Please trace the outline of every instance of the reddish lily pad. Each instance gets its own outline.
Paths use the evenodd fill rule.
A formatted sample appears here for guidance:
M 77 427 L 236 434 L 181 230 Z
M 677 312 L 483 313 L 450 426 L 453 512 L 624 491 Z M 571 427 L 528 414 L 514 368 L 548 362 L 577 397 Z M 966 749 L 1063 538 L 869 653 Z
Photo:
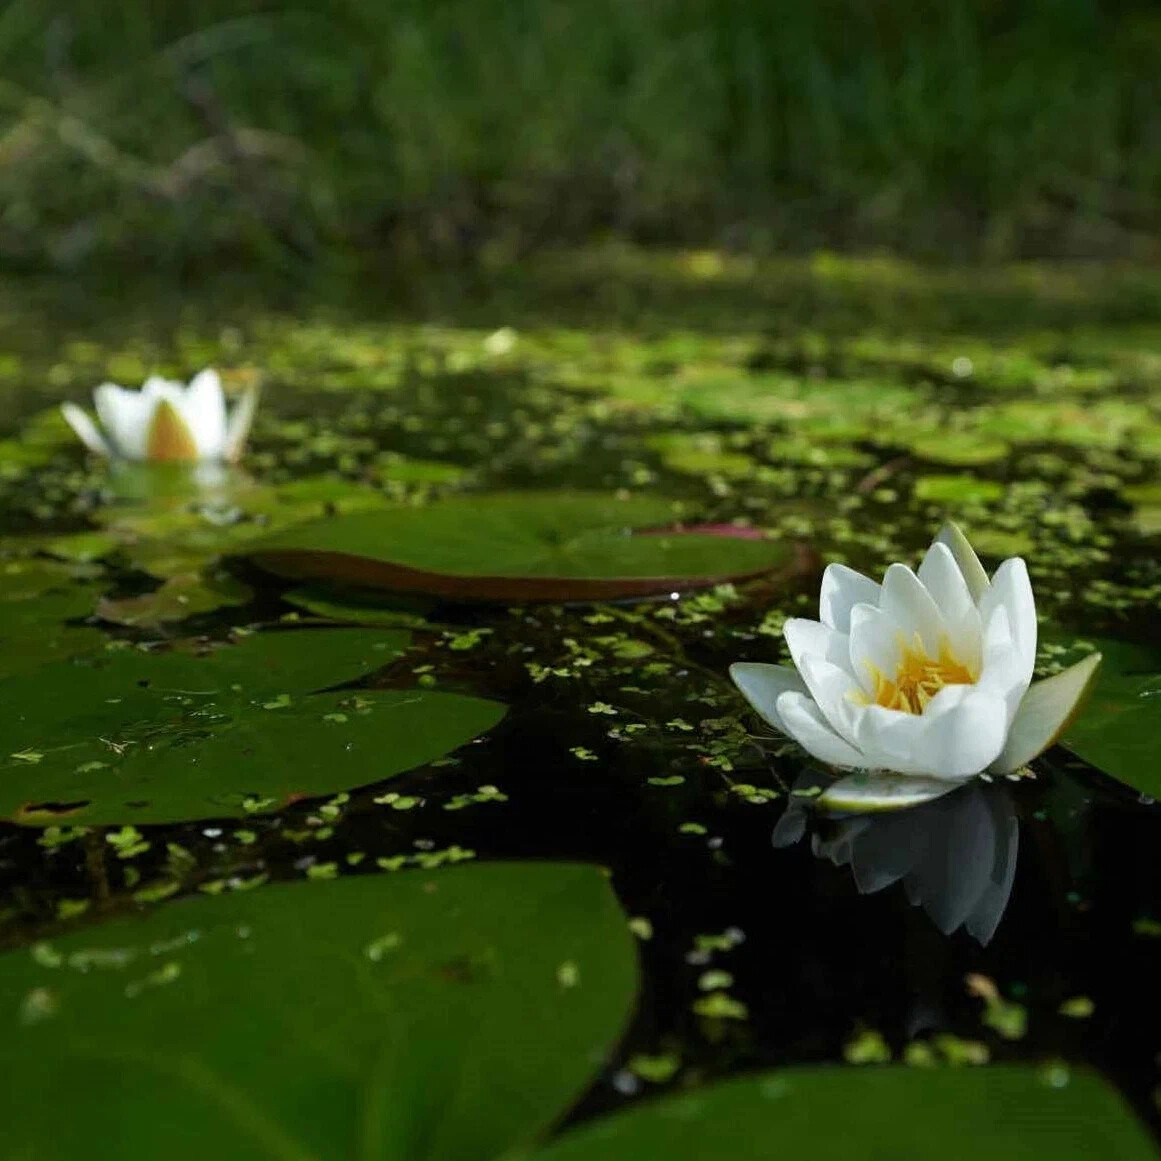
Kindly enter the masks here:
M 286 577 L 376 589 L 424 593 L 461 600 L 537 601 L 602 600 L 651 596 L 673 590 L 696 588 L 801 567 L 803 560 L 792 545 L 749 529 L 720 524 L 703 528 L 679 526 L 671 502 L 653 497 L 616 498 L 608 495 L 567 492 L 453 497 L 424 507 L 397 507 L 322 520 L 289 529 L 246 549 L 247 555 L 267 570 Z

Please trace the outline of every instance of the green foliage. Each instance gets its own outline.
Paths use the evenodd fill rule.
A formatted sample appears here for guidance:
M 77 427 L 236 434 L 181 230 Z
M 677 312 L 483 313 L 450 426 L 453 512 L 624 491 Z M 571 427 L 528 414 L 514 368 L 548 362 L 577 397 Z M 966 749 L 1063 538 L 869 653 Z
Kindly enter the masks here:
M 997 1066 L 984 1069 L 873 1067 L 792 1068 L 738 1080 L 643 1106 L 582 1127 L 535 1154 L 536 1161 L 631 1161 L 663 1157 L 681 1161 L 748 1161 L 757 1156 L 808 1157 L 815 1161 L 927 1161 L 936 1154 L 947 1161 L 973 1161 L 984 1156 L 1000 1161 L 1020 1161 L 1032 1157 L 1051 1157 L 1058 1161 L 1082 1161 L 1105 1156 L 1144 1161 L 1156 1156 L 1150 1138 L 1121 1101 L 1096 1075 L 1081 1069 Z
M 921 251 L 1006 253 L 1032 247 L 1124 249 L 1133 231 L 1157 226 L 1159 19 L 1144 4 L 1042 3 L 865 4 L 852 0 L 725 0 L 708 6 L 670 0 L 638 5 L 602 0 L 514 5 L 507 0 L 410 0 L 249 11 L 214 0 L 185 4 L 91 6 L 12 0 L 0 20 L 1 253 L 27 261 L 74 265 L 120 249 L 156 265 L 227 251 L 278 269 L 317 251 L 379 239 L 384 223 L 394 223 L 396 249 L 472 250 L 487 236 L 504 253 L 526 238 L 577 237 L 610 222 L 639 235 L 704 241 L 741 222 L 751 240 L 816 244 L 821 236 L 906 244 Z
M 201 657 L 175 652 L 151 654 L 125 648 L 94 655 L 82 663 L 55 663 L 0 683 L 6 713 L 0 725 L 0 814 L 25 824 L 159 822 L 207 817 L 240 817 L 272 810 L 294 801 L 376 782 L 442 756 L 497 723 L 504 709 L 495 702 L 431 690 L 313 693 L 355 678 L 396 658 L 408 644 L 406 632 L 327 629 L 264 633 Z
M 1102 654 L 1103 659 L 1089 703 L 1065 733 L 1063 740 L 1068 747 L 1106 773 L 1152 798 L 1161 798 L 1161 762 L 1157 759 L 1161 748 L 1161 654 L 1155 649 L 1122 641 L 1095 639 L 1094 645 Z
M 247 548 L 248 556 L 279 575 L 480 600 L 582 600 L 655 595 L 673 588 L 698 587 L 765 572 L 787 565 L 794 553 L 788 545 L 734 528 L 657 532 L 674 524 L 678 513 L 668 500 L 647 497 L 617 498 L 596 493 L 560 492 L 499 494 L 451 498 L 422 508 L 398 507 L 315 522 L 290 529 Z
M 497 865 L 303 884 L 173 903 L 146 915 L 72 935 L 0 958 L 0 1007 L 9 1022 L 0 1050 L 6 1082 L 0 1094 L 1 1156 L 63 1161 L 166 1157 L 178 1161 L 202 1161 L 208 1146 L 221 1161 L 303 1161 L 360 1157 L 406 1161 L 491 1161 L 532 1140 L 569 1106 L 610 1051 L 629 1013 L 636 985 L 634 942 L 604 877 L 595 868 L 542 863 L 535 867 Z M 45 1115 L 60 1105 L 69 1115 Z

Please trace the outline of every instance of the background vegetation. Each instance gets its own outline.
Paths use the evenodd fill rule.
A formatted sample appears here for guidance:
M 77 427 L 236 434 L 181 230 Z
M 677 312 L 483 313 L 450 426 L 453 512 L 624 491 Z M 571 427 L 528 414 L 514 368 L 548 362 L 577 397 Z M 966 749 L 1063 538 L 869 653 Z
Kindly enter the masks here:
M 273 265 L 378 252 L 440 259 L 518 256 L 531 248 L 615 231 L 637 241 L 808 250 L 820 246 L 890 246 L 923 257 L 1152 256 L 1161 224 L 1161 8 L 1138 0 L 690 0 L 342 0 L 314 6 L 219 0 L 112 0 L 99 6 L 74 0 L 11 0 L 0 11 L 0 258 L 10 268 L 74 268 L 116 260 L 165 269 L 202 262 Z

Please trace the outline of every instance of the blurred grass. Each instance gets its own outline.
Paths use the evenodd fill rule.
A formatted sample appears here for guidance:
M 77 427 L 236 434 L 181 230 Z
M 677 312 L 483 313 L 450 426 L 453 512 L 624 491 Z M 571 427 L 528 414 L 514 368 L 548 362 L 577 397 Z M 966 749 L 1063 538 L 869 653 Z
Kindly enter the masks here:
M 382 253 L 392 260 L 512 259 L 542 245 L 615 232 L 642 241 L 768 249 L 883 245 L 925 257 L 1156 256 L 1161 249 L 1161 8 L 1138 0 L 755 0 L 341 0 L 313 7 L 201 0 L 156 3 L 10 0 L 0 11 L 0 258 L 8 268 L 74 268 L 111 262 L 165 269 L 224 263 L 284 270 Z

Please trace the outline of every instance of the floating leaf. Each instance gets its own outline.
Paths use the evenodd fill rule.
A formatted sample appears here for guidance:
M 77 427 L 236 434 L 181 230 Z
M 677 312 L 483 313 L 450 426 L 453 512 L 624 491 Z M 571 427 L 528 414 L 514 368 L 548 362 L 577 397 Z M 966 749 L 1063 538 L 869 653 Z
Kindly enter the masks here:
M 746 453 L 729 450 L 721 434 L 708 432 L 699 434 L 669 433 L 656 435 L 646 439 L 646 446 L 657 452 L 663 464 L 671 470 L 685 474 L 701 476 L 720 476 L 730 479 L 744 479 L 752 476 L 757 466 L 756 461 Z
M 400 628 L 427 628 L 428 623 L 422 611 L 429 603 L 403 597 L 385 598 L 384 593 L 371 590 L 329 590 L 320 586 L 307 586 L 286 592 L 283 597 L 287 602 L 317 616 L 348 623 Z
M 374 588 L 426 593 L 461 599 L 520 600 L 597 600 L 638 596 L 735 580 L 786 567 L 795 558 L 791 546 L 733 526 L 656 531 L 674 523 L 670 503 L 645 496 L 622 501 L 605 495 L 578 493 L 527 493 L 452 498 L 420 508 L 398 507 L 310 523 L 277 535 L 245 550 L 258 564 L 280 575 Z
M 1120 1099 L 1102 1080 L 1087 1070 L 1059 1066 L 1045 1070 L 1015 1065 L 972 1069 L 884 1067 L 809 1067 L 784 1069 L 653 1102 L 579 1128 L 534 1154 L 535 1161 L 641 1161 L 656 1158 L 696 1161 L 750 1161 L 757 1156 L 808 1158 L 812 1161 L 930 1161 L 976 1161 L 983 1157 L 1012 1161 L 1047 1156 L 1056 1161 L 1088 1161 L 1105 1156 L 1123 1161 L 1147 1161 L 1157 1156 L 1149 1136 Z
M 956 475 L 933 475 L 920 477 L 915 483 L 915 495 L 917 499 L 933 503 L 953 505 L 991 502 L 1000 499 L 1004 494 L 1004 487 L 1000 483 L 966 474 Z
M 206 577 L 198 573 L 179 573 L 168 578 L 155 590 L 135 597 L 116 599 L 103 598 L 97 605 L 96 615 L 106 621 L 134 627 L 156 628 L 165 623 L 180 621 L 196 614 L 211 612 L 220 608 L 247 603 L 253 595 L 250 589 L 227 575 Z
M 462 482 L 470 473 L 469 469 L 457 464 L 440 461 L 410 458 L 395 452 L 384 452 L 375 461 L 375 473 L 380 480 L 406 484 L 454 484 Z
M 0 683 L 0 815 L 28 825 L 146 823 L 213 817 L 235 817 L 382 780 L 446 754 L 494 725 L 505 712 L 498 703 L 428 689 L 313 694 L 309 692 L 348 681 L 397 657 L 407 643 L 407 634 L 335 629 L 263 633 L 205 656 L 121 650 L 78 663 L 54 664 Z M 20 755 L 32 752 L 42 755 L 33 765 Z
M 77 655 L 97 648 L 106 638 L 95 628 L 66 624 L 92 613 L 98 590 L 93 585 L 74 582 L 72 567 L 50 561 L 21 559 L 0 562 L 0 679 L 35 668 L 49 661 Z
M 0 1004 L 7 1028 L 1 1042 L 3 1155 L 62 1161 L 144 1158 L 202 1161 L 209 1142 L 220 1161 L 397 1158 L 412 1161 L 491 1161 L 531 1142 L 577 1098 L 622 1031 L 636 990 L 633 941 L 605 878 L 596 868 L 563 864 L 493 865 L 266 887 L 257 892 L 177 901 L 142 917 L 116 922 L 0 958 Z M 561 965 L 571 965 L 573 985 L 560 983 Z M 47 1115 L 59 1103 L 69 1115 Z
M 1161 798 L 1161 684 L 1161 654 L 1156 650 L 1116 640 L 1096 639 L 1090 642 L 1103 654 L 1103 661 L 1087 705 L 1068 728 L 1062 740 L 1067 747 L 1111 776 L 1154 798 Z
M 1005 441 L 996 437 L 979 435 L 968 431 L 942 431 L 936 434 L 924 434 L 912 440 L 909 446 L 915 454 L 929 461 L 957 466 L 967 467 L 998 462 L 1010 454 L 1011 449 Z

